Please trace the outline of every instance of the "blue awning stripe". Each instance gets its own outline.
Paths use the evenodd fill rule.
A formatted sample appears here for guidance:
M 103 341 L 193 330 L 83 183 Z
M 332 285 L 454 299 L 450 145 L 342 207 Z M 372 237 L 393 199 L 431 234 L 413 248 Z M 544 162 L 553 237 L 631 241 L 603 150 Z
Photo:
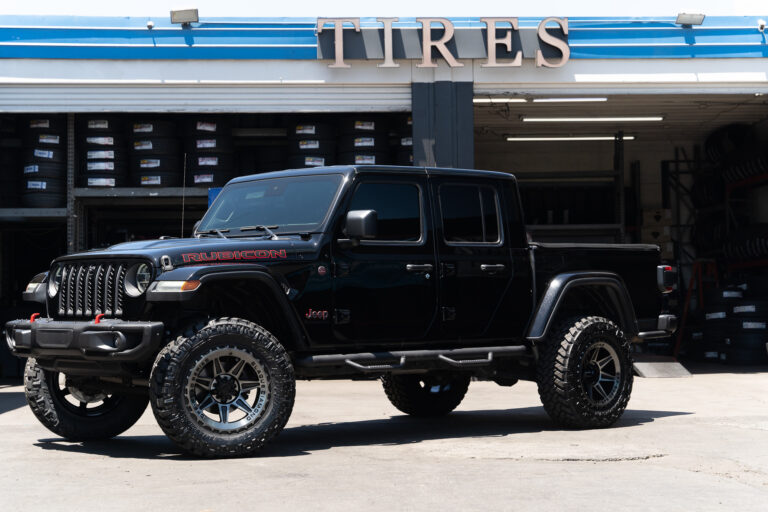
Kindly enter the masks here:
M 0 58 L 137 59 L 275 59 L 315 60 L 317 56 L 316 20 L 312 18 L 211 18 L 188 29 L 173 24 L 166 18 L 152 20 L 155 25 L 152 30 L 147 29 L 148 18 L 118 18 L 63 16 L 0 16 Z M 684 28 L 674 24 L 674 18 L 569 18 L 569 40 L 572 59 L 715 58 L 768 58 L 768 37 L 757 29 L 757 17 L 735 17 L 707 17 L 703 26 Z M 485 28 L 479 18 L 450 18 L 457 30 Z M 395 26 L 401 28 L 419 28 L 420 24 L 413 18 L 402 18 Z M 542 18 L 519 18 L 519 27 L 536 27 Z M 361 18 L 363 29 L 381 26 L 374 18 Z

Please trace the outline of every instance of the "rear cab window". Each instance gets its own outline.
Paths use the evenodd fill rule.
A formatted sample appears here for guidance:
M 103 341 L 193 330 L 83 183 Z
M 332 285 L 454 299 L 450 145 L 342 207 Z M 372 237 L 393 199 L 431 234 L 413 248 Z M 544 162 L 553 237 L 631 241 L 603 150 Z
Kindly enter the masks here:
M 479 245 L 498 245 L 502 242 L 498 195 L 495 188 L 486 185 L 443 183 L 438 188 L 439 202 L 444 242 L 449 245 L 460 245 L 464 244 Z

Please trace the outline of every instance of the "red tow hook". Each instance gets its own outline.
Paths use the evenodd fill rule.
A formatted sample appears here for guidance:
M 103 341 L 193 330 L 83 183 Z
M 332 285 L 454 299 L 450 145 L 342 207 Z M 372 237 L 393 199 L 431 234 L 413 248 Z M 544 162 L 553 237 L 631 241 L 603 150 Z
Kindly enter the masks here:
M 99 324 L 101 320 L 105 315 L 105 314 L 101 313 L 103 314 L 99 314 L 95 316 L 94 322 L 95 324 Z
M 34 323 L 37 318 L 42 314 L 39 313 L 33 313 L 30 318 L 30 323 Z

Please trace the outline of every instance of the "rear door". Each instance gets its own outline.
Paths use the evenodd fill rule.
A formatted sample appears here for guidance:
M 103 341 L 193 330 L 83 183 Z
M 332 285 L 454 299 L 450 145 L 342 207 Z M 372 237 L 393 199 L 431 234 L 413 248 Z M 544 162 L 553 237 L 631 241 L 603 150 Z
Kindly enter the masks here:
M 462 180 L 458 177 L 431 177 L 432 195 L 435 203 L 436 237 L 440 285 L 439 314 L 443 336 L 450 339 L 469 339 L 486 337 L 492 321 L 496 316 L 514 275 L 510 251 L 507 245 L 502 220 L 502 201 L 499 190 L 493 181 Z
M 397 343 L 424 339 L 433 324 L 437 309 L 436 260 L 432 236 L 430 231 L 431 219 L 426 179 L 424 175 L 390 176 L 378 176 L 361 174 L 353 186 L 352 195 L 344 213 L 354 210 L 376 210 L 378 217 L 378 237 L 373 240 L 362 240 L 357 248 L 338 243 L 339 238 L 346 238 L 341 223 L 334 238 L 332 253 L 334 270 L 335 305 L 334 330 L 336 338 L 343 342 L 371 342 Z

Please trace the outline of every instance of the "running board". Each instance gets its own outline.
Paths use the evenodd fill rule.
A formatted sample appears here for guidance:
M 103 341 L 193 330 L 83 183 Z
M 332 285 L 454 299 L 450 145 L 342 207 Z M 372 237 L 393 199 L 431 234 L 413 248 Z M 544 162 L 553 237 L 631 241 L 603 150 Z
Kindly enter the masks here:
M 464 348 L 448 350 L 415 350 L 345 354 L 318 355 L 305 357 L 295 361 L 296 367 L 311 368 L 338 366 L 347 366 L 363 373 L 387 372 L 410 368 L 419 369 L 418 362 L 427 362 L 450 368 L 467 368 L 491 365 L 495 359 L 502 357 L 510 357 L 523 356 L 529 353 L 527 347 L 523 345 L 515 346 L 481 347 Z

